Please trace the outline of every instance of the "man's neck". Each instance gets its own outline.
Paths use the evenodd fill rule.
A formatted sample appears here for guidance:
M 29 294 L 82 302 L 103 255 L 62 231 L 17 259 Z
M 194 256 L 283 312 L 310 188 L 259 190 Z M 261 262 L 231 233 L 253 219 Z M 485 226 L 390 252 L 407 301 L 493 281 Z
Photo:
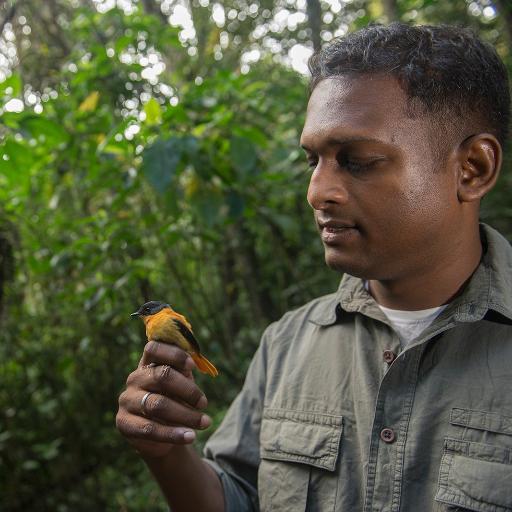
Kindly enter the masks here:
M 395 280 L 368 280 L 369 292 L 379 304 L 392 309 L 405 310 L 422 310 L 447 304 L 462 292 L 467 282 L 478 266 L 482 255 L 482 246 L 478 233 L 476 238 L 471 239 L 463 249 L 459 245 L 459 249 L 436 265 L 415 273 L 409 277 Z

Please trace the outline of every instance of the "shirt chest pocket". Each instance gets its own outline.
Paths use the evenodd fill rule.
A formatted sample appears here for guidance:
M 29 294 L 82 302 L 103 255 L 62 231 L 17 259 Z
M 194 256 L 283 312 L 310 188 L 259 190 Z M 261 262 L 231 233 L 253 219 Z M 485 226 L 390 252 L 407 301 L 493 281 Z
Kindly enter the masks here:
M 261 461 L 258 474 L 258 486 L 261 512 L 306 512 L 332 512 L 335 508 L 337 481 L 336 469 L 343 429 L 343 420 L 342 416 L 302 411 L 293 411 L 282 409 L 266 408 L 263 415 L 260 438 L 260 449 Z
M 452 410 L 451 424 L 462 428 L 462 439 L 445 438 L 444 449 L 440 468 L 439 483 L 436 500 L 443 503 L 447 506 L 446 510 L 467 510 L 479 512 L 512 512 L 512 418 L 493 413 L 456 408 Z

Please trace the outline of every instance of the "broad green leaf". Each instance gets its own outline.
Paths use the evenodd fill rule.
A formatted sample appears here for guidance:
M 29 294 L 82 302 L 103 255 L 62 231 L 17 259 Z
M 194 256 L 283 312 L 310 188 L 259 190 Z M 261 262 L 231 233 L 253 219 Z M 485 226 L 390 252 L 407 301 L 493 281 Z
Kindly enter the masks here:
M 61 125 L 50 119 L 41 115 L 35 116 L 26 116 L 20 123 L 21 128 L 28 131 L 34 139 L 38 139 L 38 144 L 41 144 L 49 146 L 54 146 L 67 141 L 69 136 L 65 129 Z
M 229 216 L 236 219 L 241 216 L 244 211 L 245 206 L 245 202 L 243 197 L 236 191 L 230 190 L 227 195 L 227 202 L 229 209 Z
M 210 187 L 199 189 L 197 194 L 194 196 L 192 204 L 193 207 L 199 215 L 202 226 L 212 227 L 218 223 L 223 205 L 223 199 L 218 189 L 214 189 Z
M 23 188 L 27 186 L 30 175 L 31 168 L 34 162 L 34 158 L 31 152 L 23 145 L 12 140 L 6 140 L 0 151 L 0 171 L 7 180 L 11 186 Z
M 253 81 L 244 87 L 243 91 L 245 95 L 248 95 L 259 94 L 267 88 L 267 83 L 263 81 Z
M 87 112 L 94 111 L 97 107 L 100 95 L 99 91 L 93 91 L 83 100 L 78 109 L 81 112 Z
M 257 163 L 257 153 L 254 144 L 245 137 L 234 137 L 231 139 L 230 152 L 231 161 L 235 169 L 242 175 L 246 175 L 254 171 Z
M 181 160 L 183 149 L 184 149 L 183 142 L 180 138 L 171 138 L 169 139 L 159 139 L 149 147 L 146 147 L 142 154 L 143 162 L 142 161 L 141 171 L 153 187 L 160 193 L 164 193 L 169 186 L 173 177 L 176 173 Z
M 265 147 L 268 143 L 269 136 L 268 138 L 258 127 L 252 126 L 247 126 L 234 126 L 233 131 L 234 135 L 244 138 L 248 139 L 252 143 L 256 145 L 261 147 Z
M 153 125 L 160 124 L 162 120 L 162 113 L 161 106 L 155 98 L 151 98 L 144 106 L 144 111 L 146 115 L 146 123 L 149 125 Z
M 116 52 L 116 53 L 120 53 L 123 50 L 133 42 L 133 38 L 129 36 L 121 36 L 115 43 L 114 47 Z
M 3 96 L 8 88 L 12 88 L 12 92 L 8 95 L 11 97 L 16 97 L 20 95 L 22 90 L 22 83 L 20 75 L 14 73 L 4 81 L 0 83 L 0 95 Z

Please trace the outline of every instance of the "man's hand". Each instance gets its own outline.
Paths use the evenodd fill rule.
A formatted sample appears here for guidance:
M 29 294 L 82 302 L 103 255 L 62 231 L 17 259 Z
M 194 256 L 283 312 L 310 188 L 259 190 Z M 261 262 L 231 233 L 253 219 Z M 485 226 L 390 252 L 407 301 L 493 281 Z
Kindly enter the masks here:
M 119 430 L 144 458 L 158 458 L 168 456 L 175 445 L 191 444 L 196 436 L 194 429 L 204 429 L 211 425 L 211 419 L 200 411 L 207 406 L 207 400 L 204 394 L 196 385 L 191 372 L 195 365 L 191 357 L 184 351 L 173 345 L 149 341 L 146 345 L 137 369 L 128 376 L 126 390 L 119 396 L 119 408 L 116 418 L 116 425 Z M 143 400 L 147 392 L 150 394 Z

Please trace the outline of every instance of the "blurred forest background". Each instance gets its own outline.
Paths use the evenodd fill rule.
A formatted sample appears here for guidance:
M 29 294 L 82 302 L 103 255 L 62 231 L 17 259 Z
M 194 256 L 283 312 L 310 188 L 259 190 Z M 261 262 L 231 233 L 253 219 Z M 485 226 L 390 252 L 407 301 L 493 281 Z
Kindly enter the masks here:
M 141 461 L 114 428 L 117 399 L 129 372 L 136 366 L 144 344 L 143 324 L 128 317 L 144 300 L 165 299 L 188 316 L 206 353 L 222 373 L 217 380 L 197 377 L 210 400 L 209 411 L 217 424 L 240 387 L 263 328 L 287 310 L 337 287 L 339 277 L 324 267 L 322 251 L 305 198 L 308 165 L 297 146 L 308 95 L 304 58 L 325 41 L 373 22 L 458 23 L 472 27 L 494 46 L 512 70 L 512 1 L 480 0 L 4 0 L 0 2 L 0 503 L 1 511 L 162 511 L 167 509 Z M 511 161 L 507 158 L 498 188 L 484 200 L 483 219 L 512 236 Z

